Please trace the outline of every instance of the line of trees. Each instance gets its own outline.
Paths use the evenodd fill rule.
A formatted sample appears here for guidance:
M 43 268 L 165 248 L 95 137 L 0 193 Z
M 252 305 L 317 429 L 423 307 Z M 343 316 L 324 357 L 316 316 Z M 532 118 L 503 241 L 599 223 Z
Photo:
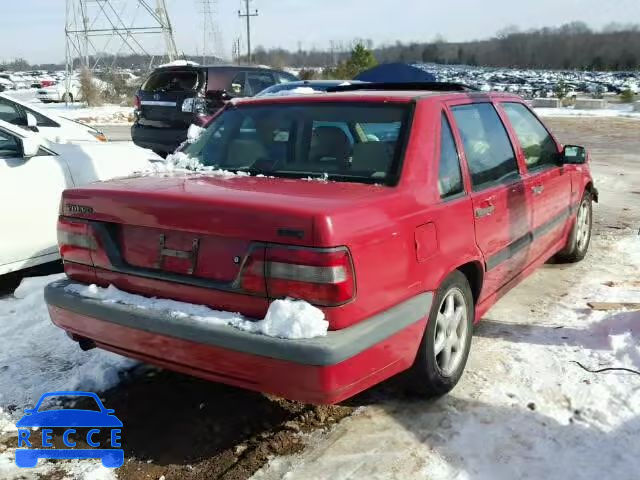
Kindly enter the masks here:
M 373 48 L 373 54 L 379 63 L 400 62 L 413 62 L 478 65 L 485 66 L 549 69 L 579 69 L 601 71 L 640 70 L 640 27 L 636 25 L 611 25 L 600 31 L 594 31 L 582 22 L 574 22 L 555 28 L 546 28 L 521 32 L 517 27 L 507 27 L 491 39 L 468 42 L 448 42 L 440 36 L 427 43 L 416 42 L 407 44 L 402 42 Z M 333 48 L 322 50 L 303 50 L 291 51 L 279 48 L 267 50 L 259 46 L 254 53 L 256 62 L 269 65 L 306 67 L 333 66 L 345 61 L 356 44 L 362 44 L 371 49 L 372 41 L 359 39 L 347 44 L 332 43 Z

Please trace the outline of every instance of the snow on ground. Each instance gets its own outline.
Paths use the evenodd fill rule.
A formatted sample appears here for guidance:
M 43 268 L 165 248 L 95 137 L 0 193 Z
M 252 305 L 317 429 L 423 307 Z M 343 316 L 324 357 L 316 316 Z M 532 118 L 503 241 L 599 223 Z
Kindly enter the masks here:
M 255 479 L 409 479 L 416 478 L 469 480 L 556 479 L 631 479 L 640 471 L 640 376 L 622 372 L 590 374 L 572 362 L 579 361 L 588 368 L 625 367 L 640 370 L 640 312 L 623 311 L 599 312 L 587 308 L 588 301 L 621 301 L 640 302 L 640 286 L 637 273 L 640 268 L 640 238 L 633 231 L 622 237 L 596 236 L 593 251 L 584 262 L 573 266 L 550 265 L 535 274 L 501 300 L 477 327 L 467 371 L 453 393 L 436 401 L 399 400 L 392 391 L 369 394 L 375 398 L 356 415 L 342 422 L 329 434 L 314 433 L 311 445 L 300 455 L 277 458 L 255 475 Z
M 84 352 L 61 330 L 51 323 L 43 296 L 44 285 L 65 276 L 61 274 L 50 276 L 24 279 L 13 296 L 0 299 L 0 416 L 0 439 L 9 438 L 5 445 L 10 446 L 15 445 L 15 423 L 22 415 L 24 409 L 33 407 L 42 394 L 49 391 L 72 390 L 104 391 L 118 383 L 120 371 L 133 367 L 135 361 L 100 350 Z M 48 463 L 28 472 L 15 466 L 12 447 L 4 451 L 0 447 L 0 479 L 24 478 L 31 475 L 35 477 L 51 470 L 52 464 Z M 112 478 L 112 472 L 100 466 L 99 462 L 84 462 L 65 463 L 65 468 L 74 479 L 100 480 Z
M 91 391 L 103 391 L 118 383 L 118 372 L 133 365 L 131 361 L 120 356 L 98 350 L 84 352 L 79 349 L 76 343 L 70 340 L 63 331 L 51 323 L 43 296 L 43 289 L 45 285 L 60 278 L 64 278 L 64 274 L 24 279 L 12 297 L 0 299 L 0 337 L 2 344 L 0 351 L 0 407 L 5 412 L 15 410 L 14 419 L 22 415 L 22 409 L 34 404 L 43 392 L 58 390 L 72 390 L 85 389 Z
M 112 105 L 104 105 L 97 107 L 88 107 L 83 104 L 76 103 L 72 104 L 57 103 L 47 104 L 37 103 L 35 106 L 39 109 L 44 111 L 53 113 L 61 117 L 91 125 L 124 125 L 133 123 L 133 108 L 128 106 Z
M 36 109 L 63 117 L 71 120 L 78 121 L 91 125 L 126 125 L 133 123 L 133 108 L 129 106 L 113 105 L 104 105 L 96 107 L 87 107 L 83 102 L 77 102 L 68 104 L 62 103 L 42 103 L 36 96 L 37 89 L 30 90 L 10 91 L 2 92 L 5 94 L 15 98 L 20 101 L 25 102 Z
M 591 110 L 585 109 L 575 109 L 574 107 L 554 108 L 534 108 L 535 112 L 542 117 L 571 117 L 575 116 L 586 117 L 604 117 L 631 118 L 640 119 L 640 111 L 634 111 L 634 107 L 633 104 L 613 104 L 604 109 L 595 109 Z
M 14 462 L 13 454 L 10 455 L 6 453 L 0 453 L 0 478 L 3 480 L 22 480 L 39 479 L 45 476 L 48 478 L 61 478 L 64 480 L 116 480 L 117 477 L 114 469 L 104 468 L 98 460 L 66 460 L 57 466 L 49 461 L 40 461 L 36 467 L 25 470 L 17 467 Z
M 111 285 L 107 288 L 72 284 L 65 288 L 69 291 L 88 298 L 97 299 L 104 303 L 114 303 L 131 306 L 144 311 L 153 311 L 168 315 L 175 318 L 187 318 L 206 325 L 228 325 L 243 331 L 286 339 L 301 339 L 318 337 L 327 335 L 328 325 L 321 310 L 304 301 L 288 299 L 276 300 L 272 302 L 264 319 L 260 321 L 249 320 L 237 313 L 214 310 L 204 305 L 198 305 L 166 299 L 150 298 L 125 292 Z

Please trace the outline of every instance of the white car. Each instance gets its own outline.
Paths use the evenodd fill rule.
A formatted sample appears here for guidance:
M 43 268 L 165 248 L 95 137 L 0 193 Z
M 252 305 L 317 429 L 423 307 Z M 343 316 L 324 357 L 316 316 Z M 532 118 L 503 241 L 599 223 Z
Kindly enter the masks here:
M 58 215 L 60 198 L 63 190 L 97 181 L 129 176 L 136 172 L 152 170 L 156 162 L 162 164 L 163 160 L 152 152 L 132 145 L 111 143 L 56 144 L 48 141 L 39 135 L 6 122 L 0 122 L 0 275 L 59 259 L 56 225 Z
M 67 102 L 72 103 L 77 100 L 78 100 L 81 95 L 80 90 L 80 82 L 76 79 L 72 79 L 68 82 L 64 79 L 53 85 L 39 89 L 36 94 L 37 98 L 43 103 L 62 102 Z
M 0 120 L 37 132 L 50 141 L 55 143 L 78 142 L 104 142 L 108 139 L 102 132 L 92 127 L 36 108 L 0 92 Z
M 0 76 L 0 91 L 5 90 L 13 90 L 17 89 L 15 83 L 8 78 L 6 78 L 2 76 Z

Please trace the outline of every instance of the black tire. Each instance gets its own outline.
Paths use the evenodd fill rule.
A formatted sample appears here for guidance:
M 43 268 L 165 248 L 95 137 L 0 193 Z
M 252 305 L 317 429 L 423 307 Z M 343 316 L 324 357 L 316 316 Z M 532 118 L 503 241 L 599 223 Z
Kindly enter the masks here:
M 428 323 L 413 366 L 407 373 L 405 380 L 405 385 L 408 393 L 426 397 L 442 396 L 453 389 L 461 377 L 465 367 L 470 350 L 475 311 L 472 292 L 467 278 L 459 271 L 454 271 L 443 282 L 436 293 L 429 317 Z M 446 372 L 440 367 L 438 357 L 435 353 L 436 335 L 439 328 L 437 320 L 439 312 L 443 309 L 445 300 L 448 296 L 457 291 L 466 304 L 460 307 L 466 311 L 466 319 L 460 321 L 464 323 L 463 348 L 456 350 L 461 352 L 456 368 L 452 371 Z
M 64 102 L 73 103 L 74 99 L 73 100 L 73 95 L 70 93 L 65 93 L 62 98 L 62 102 Z
M 567 244 L 564 249 L 559 252 L 556 256 L 556 260 L 561 263 L 575 263 L 581 261 L 587 254 L 591 239 L 593 223 L 593 199 L 590 191 L 585 191 L 578 209 L 575 215 L 574 222 Z M 586 209 L 584 220 L 588 222 L 586 234 L 586 238 L 580 238 L 580 217 L 582 208 Z

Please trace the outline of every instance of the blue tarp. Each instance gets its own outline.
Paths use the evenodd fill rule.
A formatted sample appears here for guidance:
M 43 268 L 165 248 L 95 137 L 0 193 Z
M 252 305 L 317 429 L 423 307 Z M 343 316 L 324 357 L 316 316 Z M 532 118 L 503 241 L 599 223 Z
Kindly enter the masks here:
M 436 82 L 436 76 L 432 73 L 426 71 L 422 65 L 416 65 L 401 63 L 391 63 L 377 66 L 363 72 L 356 76 L 353 80 L 378 83 L 400 83 L 423 82 Z

